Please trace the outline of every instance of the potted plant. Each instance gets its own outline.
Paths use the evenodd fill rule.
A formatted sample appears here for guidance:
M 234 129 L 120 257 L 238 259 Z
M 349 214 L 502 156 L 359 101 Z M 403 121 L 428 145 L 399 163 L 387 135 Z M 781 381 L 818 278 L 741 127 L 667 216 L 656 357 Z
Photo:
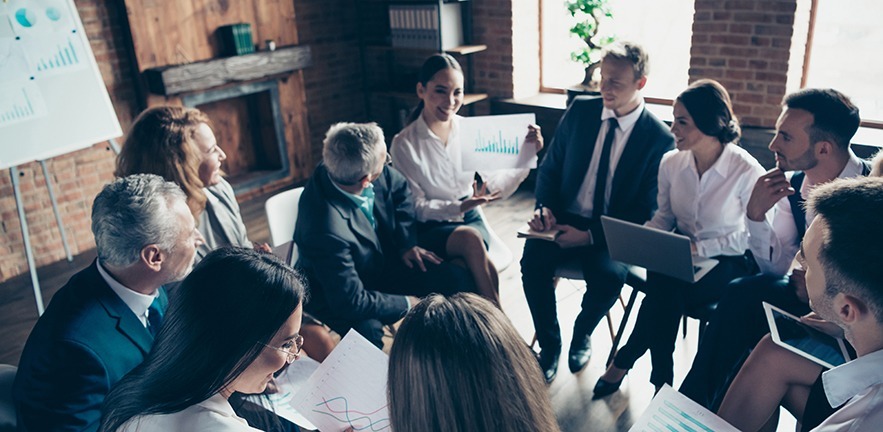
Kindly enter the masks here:
M 586 65 L 584 81 L 568 90 L 568 102 L 577 94 L 597 94 L 599 89 L 599 81 L 595 76 L 600 64 L 603 48 L 614 41 L 614 35 L 599 35 L 599 29 L 602 18 L 613 18 L 608 0 L 566 0 L 566 6 L 571 16 L 577 19 L 577 23 L 569 31 L 585 42 L 586 46 L 570 54 L 572 60 Z

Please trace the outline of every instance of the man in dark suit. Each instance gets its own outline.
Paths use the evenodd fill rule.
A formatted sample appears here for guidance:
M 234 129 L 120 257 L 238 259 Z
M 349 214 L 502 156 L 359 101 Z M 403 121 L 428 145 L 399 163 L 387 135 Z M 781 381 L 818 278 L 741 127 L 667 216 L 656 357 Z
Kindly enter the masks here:
M 56 294 L 31 333 L 23 351 L 14 385 L 14 396 L 21 430 L 40 431 L 58 430 L 95 431 L 99 425 L 101 405 L 111 386 L 142 361 L 150 348 L 168 301 L 161 285 L 184 278 L 192 266 L 196 248 L 202 240 L 186 202 L 186 197 L 178 186 L 155 175 L 133 175 L 108 184 L 94 200 L 92 215 L 92 230 L 96 241 L 98 258 L 92 265 L 76 274 Z
M 601 97 L 577 97 L 564 114 L 548 152 L 539 168 L 536 189 L 537 208 L 529 225 L 536 231 L 555 229 L 563 231 L 554 242 L 528 239 L 521 262 L 523 286 L 529 304 L 541 350 L 539 362 L 549 383 L 555 378 L 562 343 L 556 309 L 553 278 L 558 263 L 577 258 L 585 276 L 587 289 L 582 301 L 582 309 L 576 320 L 568 357 L 569 370 L 577 372 L 584 368 L 591 354 L 590 335 L 617 297 L 628 273 L 626 266 L 610 259 L 600 221 L 601 214 L 641 224 L 649 219 L 656 207 L 658 167 L 663 154 L 673 148 L 674 138 L 663 123 L 646 110 L 640 92 L 647 80 L 647 55 L 639 46 L 629 43 L 615 44 L 606 52 L 601 65 Z
M 445 262 L 431 252 L 418 247 L 414 225 L 414 207 L 406 179 L 388 164 L 389 159 L 382 131 L 376 124 L 339 123 L 330 128 L 324 141 L 323 156 L 324 162 L 318 166 L 301 196 L 294 237 L 300 256 L 297 264 L 309 279 L 310 297 L 305 309 L 341 334 L 353 328 L 377 346 L 382 346 L 382 325 L 397 322 L 417 300 L 413 296 L 421 296 L 434 292 L 448 295 L 462 291 L 477 291 L 467 269 Z

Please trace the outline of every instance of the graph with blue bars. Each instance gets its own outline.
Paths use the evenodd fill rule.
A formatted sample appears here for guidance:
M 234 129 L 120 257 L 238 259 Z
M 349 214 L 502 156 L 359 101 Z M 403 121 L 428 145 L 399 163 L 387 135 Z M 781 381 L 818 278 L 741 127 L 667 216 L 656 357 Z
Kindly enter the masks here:
M 31 119 L 39 115 L 40 111 L 38 103 L 29 93 L 26 88 L 22 87 L 13 91 L 5 92 L 0 93 L 3 97 L 0 100 L 0 126 L 3 126 Z
M 479 131 L 475 142 L 474 151 L 477 153 L 489 153 L 494 154 L 517 155 L 519 154 L 521 144 L 519 138 L 509 139 L 504 139 L 502 131 L 500 131 L 496 134 L 492 134 L 488 136 L 483 135 L 481 131 Z
M 66 43 L 57 45 L 52 51 L 45 53 L 46 55 L 36 60 L 37 72 L 43 72 L 55 69 L 78 65 L 80 60 L 72 37 L 68 37 Z

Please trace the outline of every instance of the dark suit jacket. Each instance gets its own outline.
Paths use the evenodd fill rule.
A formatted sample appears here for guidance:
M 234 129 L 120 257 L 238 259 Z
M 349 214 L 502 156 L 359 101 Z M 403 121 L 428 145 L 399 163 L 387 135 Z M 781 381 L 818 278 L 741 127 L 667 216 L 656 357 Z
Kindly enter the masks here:
M 64 431 L 98 430 L 101 406 L 111 387 L 142 361 L 151 348 L 153 338 L 132 311 L 113 291 L 101 277 L 95 263 L 76 274 L 54 296 L 48 307 L 31 332 L 22 354 L 14 386 L 14 395 L 21 430 L 40 431 Z M 167 306 L 168 298 L 161 287 L 159 300 L 164 310 Z
M 334 186 L 324 165 L 319 165 L 305 188 L 300 200 L 294 237 L 299 253 L 298 267 L 302 269 L 309 280 L 310 296 L 307 309 L 322 319 L 334 318 L 352 322 L 374 319 L 389 323 L 403 316 L 408 307 L 406 297 L 377 291 L 390 280 L 389 271 L 397 265 L 403 252 L 417 244 L 414 228 L 414 208 L 406 180 L 399 172 L 386 166 L 381 176 L 374 182 L 376 231 L 367 218 L 352 200 Z
M 555 215 L 562 215 L 576 198 L 588 170 L 601 124 L 602 98 L 595 97 L 577 97 L 566 111 L 558 126 L 548 151 L 539 167 L 536 188 L 537 203 L 548 207 Z M 659 163 L 664 153 L 674 148 L 674 138 L 666 126 L 645 108 L 636 123 L 627 142 L 614 172 L 610 199 L 606 215 L 640 224 L 650 219 L 657 206 L 657 180 Z M 599 218 L 593 218 L 590 228 L 597 245 L 604 238 Z

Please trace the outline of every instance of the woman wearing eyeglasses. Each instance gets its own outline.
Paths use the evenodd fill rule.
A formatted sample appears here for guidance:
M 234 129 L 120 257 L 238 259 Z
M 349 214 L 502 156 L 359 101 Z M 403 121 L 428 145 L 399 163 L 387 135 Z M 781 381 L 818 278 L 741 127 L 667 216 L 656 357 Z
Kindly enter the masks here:
M 262 393 L 275 373 L 298 358 L 303 339 L 299 336 L 304 288 L 298 274 L 273 256 L 239 248 L 224 248 L 209 253 L 183 282 L 169 310 L 151 351 L 143 363 L 127 375 L 112 389 L 105 401 L 100 431 L 143 432 L 177 430 L 246 431 L 265 430 L 279 425 L 251 425 L 234 413 L 233 406 L 241 395 Z M 273 416 L 265 416 L 268 421 L 279 421 Z

